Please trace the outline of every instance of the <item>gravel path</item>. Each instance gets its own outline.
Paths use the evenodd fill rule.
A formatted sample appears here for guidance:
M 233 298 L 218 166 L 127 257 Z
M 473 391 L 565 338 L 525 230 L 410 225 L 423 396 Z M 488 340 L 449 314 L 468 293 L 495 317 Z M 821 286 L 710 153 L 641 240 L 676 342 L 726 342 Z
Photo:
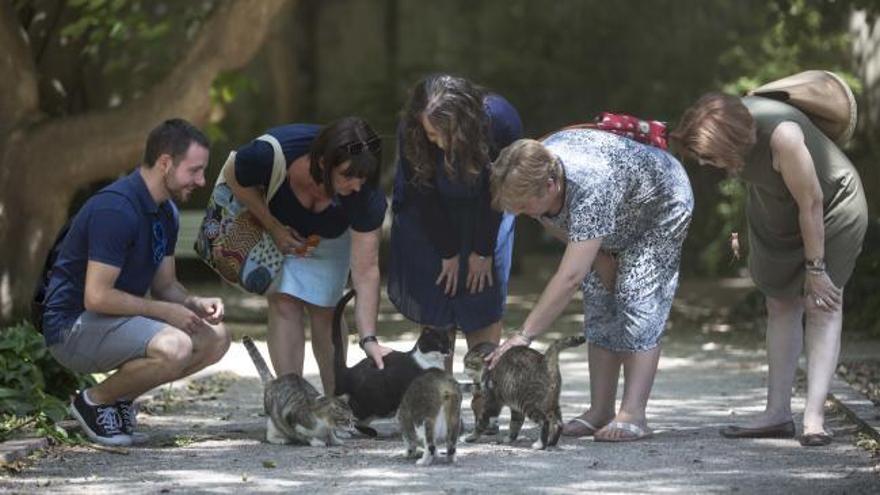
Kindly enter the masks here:
M 649 420 L 657 435 L 653 439 L 629 444 L 600 444 L 588 439 L 563 439 L 555 450 L 534 451 L 529 448 L 538 431 L 528 421 L 517 445 L 500 445 L 490 436 L 479 444 L 460 444 L 458 464 L 418 467 L 403 457 L 403 447 L 393 421 L 379 422 L 380 439 L 350 438 L 343 447 L 323 448 L 270 445 L 262 442 L 266 418 L 261 416 L 261 389 L 245 350 L 237 343 L 223 361 L 193 381 L 155 396 L 139 419 L 151 437 L 149 444 L 118 454 L 83 447 L 51 449 L 19 473 L 0 476 L 0 491 L 31 493 L 241 493 L 264 492 L 402 493 L 539 492 L 558 493 L 619 492 L 866 493 L 880 493 L 880 476 L 869 453 L 855 446 L 854 428 L 832 411 L 830 423 L 837 437 L 829 448 L 805 449 L 794 440 L 723 440 L 717 433 L 718 428 L 740 415 L 759 410 L 764 393 L 763 354 L 758 350 L 725 343 L 697 332 L 690 336 L 671 334 L 666 342 L 649 411 Z M 562 354 L 564 417 L 581 412 L 589 403 L 586 349 L 582 347 Z M 406 334 L 389 345 L 399 349 L 409 348 L 413 334 Z M 315 361 L 306 361 L 306 377 L 318 385 Z M 804 405 L 800 393 L 793 406 L 799 412 Z M 362 357 L 353 348 L 349 356 L 350 363 Z M 473 422 L 469 407 L 465 407 L 467 425 Z M 465 351 L 459 342 L 458 357 Z

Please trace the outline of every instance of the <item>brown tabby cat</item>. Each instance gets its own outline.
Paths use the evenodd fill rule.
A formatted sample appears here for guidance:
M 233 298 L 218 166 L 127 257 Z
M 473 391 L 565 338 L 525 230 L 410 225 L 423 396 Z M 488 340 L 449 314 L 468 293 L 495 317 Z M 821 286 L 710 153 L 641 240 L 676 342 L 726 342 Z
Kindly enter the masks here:
M 397 415 L 408 458 L 418 457 L 417 448 L 421 445 L 423 452 L 422 457 L 415 463 L 419 465 L 431 465 L 436 455 L 435 439 L 446 438 L 446 455 L 449 463 L 455 463 L 456 445 L 461 429 L 460 411 L 462 396 L 458 383 L 447 371 L 433 368 L 425 371 L 412 381 L 405 393 L 400 404 Z
M 303 378 L 293 372 L 274 378 L 265 361 L 251 339 L 245 335 L 241 341 L 247 349 L 259 373 L 264 386 L 264 408 L 268 417 L 266 437 L 268 443 L 285 444 L 293 442 L 315 446 L 341 445 L 342 443 L 336 435 L 335 429 L 351 429 L 354 422 L 354 417 L 345 396 L 329 397 L 320 395 L 314 387 Z
M 542 426 L 540 437 L 531 447 L 539 450 L 557 444 L 562 427 L 559 399 L 561 388 L 561 377 L 558 365 L 558 357 L 560 350 L 582 344 L 586 341 L 582 335 L 560 339 L 552 343 L 544 354 L 524 346 L 513 347 L 504 353 L 492 370 L 488 369 L 484 360 L 497 346 L 493 344 L 480 344 L 471 349 L 464 358 L 465 371 L 474 381 L 475 389 L 482 393 L 482 401 L 472 402 L 477 420 L 474 432 L 466 438 L 466 442 L 475 442 L 488 429 L 491 416 L 497 416 L 503 406 L 510 406 L 511 416 L 507 441 L 512 443 L 516 440 L 525 418 L 528 417 Z

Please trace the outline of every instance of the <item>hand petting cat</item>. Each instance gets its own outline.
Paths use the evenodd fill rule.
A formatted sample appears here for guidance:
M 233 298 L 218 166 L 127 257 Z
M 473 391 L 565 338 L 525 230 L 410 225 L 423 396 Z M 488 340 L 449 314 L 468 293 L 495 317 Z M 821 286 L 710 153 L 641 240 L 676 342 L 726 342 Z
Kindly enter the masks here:
M 494 368 L 501 356 L 510 349 L 517 346 L 529 346 L 531 342 L 529 339 L 520 332 L 511 335 L 489 355 L 484 359 L 488 364 L 489 369 Z
M 394 351 L 393 349 L 382 345 L 377 342 L 374 341 L 364 344 L 364 351 L 374 362 L 378 369 L 384 369 L 383 357 Z

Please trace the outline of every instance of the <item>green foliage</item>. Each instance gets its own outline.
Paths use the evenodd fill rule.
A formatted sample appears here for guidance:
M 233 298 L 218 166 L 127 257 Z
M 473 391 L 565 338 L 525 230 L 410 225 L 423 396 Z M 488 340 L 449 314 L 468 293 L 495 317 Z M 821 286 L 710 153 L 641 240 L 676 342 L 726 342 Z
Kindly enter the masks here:
M 0 339 L 0 439 L 25 426 L 33 426 L 58 439 L 66 439 L 66 433 L 54 425 L 66 416 L 66 402 L 69 395 L 77 389 L 92 384 L 91 378 L 86 375 L 77 375 L 61 367 L 49 353 L 40 334 L 28 323 L 23 323 L 2 329 L 2 339 Z
M 747 237 L 744 207 L 747 191 L 742 182 L 734 178 L 726 178 L 717 184 L 717 202 L 714 207 L 713 226 L 715 233 L 703 246 L 699 254 L 699 264 L 707 275 L 730 275 L 732 271 L 743 265 L 747 246 Z M 738 235 L 741 259 L 737 260 L 730 244 L 730 239 L 733 232 Z
M 880 222 L 872 221 L 869 225 L 862 252 L 856 263 L 852 277 L 846 288 L 845 296 L 845 324 L 847 328 L 880 337 Z
M 235 101 L 240 95 L 249 93 L 254 94 L 258 92 L 257 84 L 254 79 L 241 72 L 223 72 L 215 79 L 210 89 L 210 94 L 214 109 L 214 113 L 205 129 L 208 136 L 215 145 L 221 142 L 229 142 L 229 137 L 221 125 L 225 107 Z
M 15 6 L 23 25 L 31 38 L 37 65 L 52 84 L 41 86 L 41 103 L 49 114 L 78 112 L 92 108 L 114 107 L 143 95 L 180 60 L 183 47 L 194 41 L 201 27 L 219 2 L 214 0 L 176 2 L 165 0 L 70 0 L 58 2 L 43 2 L 39 0 L 18 0 Z M 49 64 L 44 67 L 42 57 L 49 58 Z M 58 51 L 64 51 L 61 58 Z
M 719 78 L 718 89 L 731 94 L 742 94 L 764 83 L 808 69 L 819 68 L 831 70 L 841 75 L 858 95 L 862 89 L 859 80 L 852 72 L 850 63 L 851 37 L 846 24 L 851 7 L 859 7 L 862 2 L 849 2 L 841 0 L 773 0 L 763 5 L 758 13 L 752 17 L 758 28 L 751 36 L 731 32 L 730 47 L 719 58 Z M 747 239 L 744 234 L 745 227 L 744 206 L 746 195 L 742 185 L 729 179 L 718 183 L 714 207 L 715 215 L 704 219 L 704 224 L 691 229 L 700 247 L 698 272 L 712 275 L 728 273 L 731 266 L 726 245 L 731 231 L 739 231 L 744 254 L 747 247 Z

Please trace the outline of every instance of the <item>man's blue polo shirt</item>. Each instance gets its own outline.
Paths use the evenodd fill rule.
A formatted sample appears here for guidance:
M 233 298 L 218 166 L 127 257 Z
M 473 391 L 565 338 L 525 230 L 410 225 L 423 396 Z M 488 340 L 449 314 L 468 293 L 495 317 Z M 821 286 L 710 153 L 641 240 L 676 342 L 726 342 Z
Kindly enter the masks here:
M 176 243 L 179 225 L 177 206 L 170 200 L 157 205 L 150 194 L 138 168 L 132 173 L 118 180 L 104 188 L 90 198 L 76 215 L 63 242 L 50 279 L 43 319 L 44 337 L 48 347 L 61 341 L 65 330 L 71 327 L 84 309 L 84 288 L 87 262 L 91 260 L 121 268 L 114 287 L 141 298 L 146 295 L 162 258 L 173 255 Z

